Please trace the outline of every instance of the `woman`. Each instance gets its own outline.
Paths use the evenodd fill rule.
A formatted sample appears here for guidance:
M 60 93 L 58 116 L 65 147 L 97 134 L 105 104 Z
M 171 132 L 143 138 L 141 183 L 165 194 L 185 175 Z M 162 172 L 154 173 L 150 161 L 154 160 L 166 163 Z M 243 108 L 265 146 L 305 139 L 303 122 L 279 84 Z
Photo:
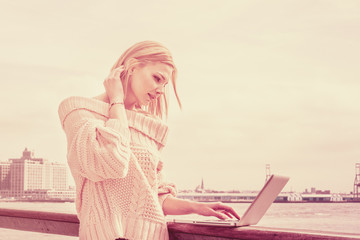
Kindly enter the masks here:
M 123 53 L 104 82 L 105 93 L 92 98 L 80 97 L 70 97 L 62 101 L 59 107 L 59 115 L 63 129 L 67 137 L 68 163 L 76 184 L 76 207 L 80 224 L 79 235 L 81 239 L 113 240 L 118 238 L 135 239 L 168 239 L 167 225 L 164 216 L 169 214 L 173 215 L 194 213 L 206 216 L 215 216 L 222 219 L 234 216 L 240 218 L 233 209 L 221 203 L 202 203 L 177 199 L 175 185 L 164 182 L 162 178 L 162 162 L 159 156 L 161 150 L 165 144 L 168 129 L 161 119 L 167 112 L 167 96 L 166 85 L 171 81 L 178 101 L 181 106 L 176 90 L 176 68 L 169 50 L 159 43 L 151 41 L 145 41 L 135 44 Z

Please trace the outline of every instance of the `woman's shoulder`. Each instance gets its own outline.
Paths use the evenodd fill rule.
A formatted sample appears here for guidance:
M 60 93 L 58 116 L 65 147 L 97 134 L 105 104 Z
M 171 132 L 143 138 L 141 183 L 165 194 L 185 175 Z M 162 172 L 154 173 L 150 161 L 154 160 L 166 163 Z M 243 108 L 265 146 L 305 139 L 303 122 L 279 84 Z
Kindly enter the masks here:
M 108 103 L 102 101 L 97 99 L 93 98 L 78 96 L 71 96 L 66 98 L 61 101 L 58 108 L 58 112 L 61 122 L 63 122 L 68 115 L 72 112 L 76 110 L 83 110 L 97 113 L 106 117 L 108 114 Z
M 101 104 L 103 106 L 108 106 L 108 103 L 104 101 L 97 97 L 93 97 L 75 96 L 71 96 L 66 98 L 61 101 L 60 105 L 65 103 L 69 103 L 77 105 L 83 104 L 92 105 L 97 105 Z
M 78 103 L 96 103 L 100 102 L 104 104 L 109 104 L 99 99 L 101 98 L 98 97 L 93 97 L 75 96 L 70 96 L 68 97 L 67 97 L 60 102 L 60 105 L 64 103 L 68 103 L 70 102 L 75 104 Z

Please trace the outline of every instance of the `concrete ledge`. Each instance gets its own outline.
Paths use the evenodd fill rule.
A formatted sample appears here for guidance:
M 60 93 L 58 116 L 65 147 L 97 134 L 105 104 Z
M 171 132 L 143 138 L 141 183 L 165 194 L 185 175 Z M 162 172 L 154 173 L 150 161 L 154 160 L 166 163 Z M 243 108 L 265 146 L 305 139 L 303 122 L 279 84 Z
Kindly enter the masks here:
M 24 210 L 4 209 L 0 209 L 0 228 L 4 228 L 27 231 L 46 233 L 62 235 L 73 236 L 78 236 L 79 232 L 79 221 L 76 215 L 74 214 L 57 213 L 49 212 L 32 211 Z
M 224 227 L 209 227 L 198 225 L 174 223 L 168 223 L 170 239 L 177 240 L 225 240 L 231 239 L 252 240 L 256 240 L 260 239 L 264 240 L 277 239 L 290 239 L 301 240 L 299 239 L 308 240 L 308 239 L 315 240 L 325 240 L 360 239 L 360 234 L 354 234 L 331 232 L 326 232 L 306 230 L 290 229 L 273 228 L 253 226 L 232 228 Z
M 330 232 L 325 232 L 305 230 L 290 229 L 270 228 L 253 226 L 232 228 L 222 227 L 209 227 L 190 224 L 168 223 L 169 233 L 171 240 L 214 240 L 237 239 L 250 240 L 261 239 L 265 240 L 272 239 L 293 239 L 298 240 L 302 239 L 321 240 L 360 239 L 360 234 L 354 234 Z M 79 232 L 79 220 L 75 214 L 71 214 L 47 212 L 9 209 L 0 209 L 0 228 L 4 228 L 53 234 L 71 236 L 78 236 Z

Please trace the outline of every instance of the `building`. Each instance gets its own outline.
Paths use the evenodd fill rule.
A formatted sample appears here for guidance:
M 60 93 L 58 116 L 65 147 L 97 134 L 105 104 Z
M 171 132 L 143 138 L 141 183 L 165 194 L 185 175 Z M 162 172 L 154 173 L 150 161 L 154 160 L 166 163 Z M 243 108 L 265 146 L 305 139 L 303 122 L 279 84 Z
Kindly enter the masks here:
M 52 166 L 52 189 L 60 190 L 63 191 L 68 189 L 67 167 L 65 164 L 55 163 L 53 163 Z
M 10 163 L 8 162 L 0 162 L 0 196 L 9 197 L 10 195 Z
M 205 193 L 195 192 L 192 192 L 188 193 L 179 193 L 177 196 L 178 198 L 196 201 L 205 202 L 211 202 L 218 201 L 231 203 L 240 202 L 251 202 L 255 199 L 258 194 L 258 192 L 252 192 L 230 193 Z M 288 200 L 288 195 L 286 194 L 278 194 L 280 195 L 276 197 L 275 202 L 287 202 Z
M 302 197 L 303 201 L 312 202 L 342 202 L 344 201 L 343 197 L 339 194 L 302 194 Z
M 296 193 L 292 192 L 293 193 L 289 193 L 288 196 L 287 200 L 290 202 L 299 202 L 303 201 L 302 197 L 300 193 Z
M 65 196 L 72 196 L 72 193 L 66 192 L 68 190 L 67 167 L 65 164 L 48 162 L 48 160 L 41 158 L 34 158 L 33 153 L 25 148 L 22 157 L 17 159 L 9 159 L 9 162 L 0 162 L 0 197 L 8 197 L 34 199 L 47 199 L 52 197 L 50 196 L 60 196 L 59 191 L 63 192 Z M 52 193 L 56 191 L 56 194 Z

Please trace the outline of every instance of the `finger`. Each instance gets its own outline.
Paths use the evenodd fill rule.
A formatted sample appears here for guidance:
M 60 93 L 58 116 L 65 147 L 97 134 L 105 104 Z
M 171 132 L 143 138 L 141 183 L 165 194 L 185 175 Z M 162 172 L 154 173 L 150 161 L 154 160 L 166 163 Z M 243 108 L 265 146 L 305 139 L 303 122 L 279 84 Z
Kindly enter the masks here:
M 157 171 L 161 171 L 163 167 L 163 162 L 161 161 L 160 160 L 157 167 Z
M 114 69 L 113 71 L 116 72 L 120 72 L 124 71 L 125 67 L 122 65 L 119 67 Z
M 121 80 L 120 76 L 122 72 L 123 71 L 116 71 L 115 69 L 112 71 L 111 72 L 106 80 L 108 80 L 108 81 L 113 79 L 117 80 Z
M 120 71 L 120 72 L 124 71 L 125 67 L 123 65 L 119 66 L 119 67 L 114 69 L 113 71 Z
M 226 214 L 229 218 L 233 218 L 233 217 L 230 213 L 225 210 L 224 209 L 222 213 Z
M 230 218 L 232 219 L 233 217 L 230 213 L 224 210 L 221 212 L 226 215 Z
M 118 66 L 120 67 L 114 68 L 117 69 L 124 69 L 126 67 L 123 65 Z
M 212 210 L 213 216 L 214 216 L 220 219 L 225 220 L 227 218 L 226 215 L 220 212 L 219 212 Z
M 229 212 L 238 219 L 240 220 L 240 216 L 236 213 L 234 209 L 230 207 L 231 208 L 227 211 Z
M 240 217 L 235 211 L 232 207 L 225 205 L 222 204 L 218 207 L 224 209 L 228 212 L 229 212 L 238 219 L 240 219 Z
M 120 77 L 121 71 L 115 71 L 114 74 L 114 78 L 116 79 L 120 79 Z
M 122 64 L 121 66 L 112 70 L 109 75 L 108 78 L 118 78 L 116 77 L 121 75 L 119 74 L 124 70 L 124 66 Z

